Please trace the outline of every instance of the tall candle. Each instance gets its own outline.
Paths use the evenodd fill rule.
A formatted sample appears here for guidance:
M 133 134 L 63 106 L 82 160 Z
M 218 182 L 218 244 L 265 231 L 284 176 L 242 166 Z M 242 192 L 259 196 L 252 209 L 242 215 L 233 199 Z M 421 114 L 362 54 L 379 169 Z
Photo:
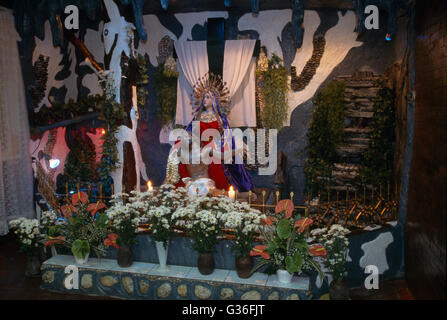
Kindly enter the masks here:
M 152 183 L 149 179 L 147 182 L 147 191 L 153 191 L 153 188 Z
M 230 186 L 230 188 L 228 192 L 228 195 L 230 199 L 235 200 L 235 191 L 233 187 L 234 186 Z

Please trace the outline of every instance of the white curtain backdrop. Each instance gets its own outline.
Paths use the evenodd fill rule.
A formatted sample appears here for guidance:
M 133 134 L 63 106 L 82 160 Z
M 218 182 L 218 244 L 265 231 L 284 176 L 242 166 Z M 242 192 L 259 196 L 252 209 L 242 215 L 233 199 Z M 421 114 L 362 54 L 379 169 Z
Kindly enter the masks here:
M 228 119 L 231 127 L 256 127 L 255 96 L 255 62 L 252 56 L 256 40 L 229 40 L 225 42 L 223 72 L 223 81 L 226 82 L 231 96 L 231 111 Z M 209 69 L 206 45 L 206 41 L 176 41 L 174 43 L 178 58 L 178 66 L 179 74 L 177 92 L 176 124 L 187 125 L 192 119 L 192 108 L 190 102 L 190 97 L 193 86 L 200 77 L 207 73 Z
M 206 41 L 175 41 L 174 44 L 178 57 L 178 68 L 179 74 L 177 88 L 177 97 L 176 120 L 176 124 L 187 125 L 192 120 L 193 114 L 190 98 L 194 84 L 209 71 L 207 50 Z
M 14 28 L 14 17 L 9 10 L 0 7 L 0 235 L 8 234 L 8 221 L 21 217 L 33 218 L 35 215 L 33 207 L 33 177 L 31 163 L 31 159 L 28 148 L 30 139 L 24 87 L 17 43 L 21 39 Z

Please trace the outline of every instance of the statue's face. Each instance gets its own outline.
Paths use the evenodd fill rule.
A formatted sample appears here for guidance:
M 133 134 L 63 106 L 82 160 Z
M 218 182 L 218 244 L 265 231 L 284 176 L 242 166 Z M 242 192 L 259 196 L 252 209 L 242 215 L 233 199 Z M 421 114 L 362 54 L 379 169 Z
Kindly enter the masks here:
M 203 104 L 205 107 L 209 107 L 212 106 L 212 96 L 210 92 L 206 92 L 203 99 Z

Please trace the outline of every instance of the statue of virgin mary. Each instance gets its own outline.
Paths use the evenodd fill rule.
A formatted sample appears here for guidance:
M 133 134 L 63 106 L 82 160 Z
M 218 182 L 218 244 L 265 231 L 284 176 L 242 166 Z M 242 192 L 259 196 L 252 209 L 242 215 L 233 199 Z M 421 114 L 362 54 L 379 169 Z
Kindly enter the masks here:
M 192 96 L 193 114 L 193 119 L 186 128 L 191 137 L 193 121 L 198 121 L 200 125 L 200 136 L 208 129 L 218 130 L 220 134 L 220 141 L 212 141 L 213 137 L 206 141 L 202 141 L 201 147 L 212 144 L 216 149 L 217 147 L 222 155 L 231 148 L 232 152 L 228 153 L 234 156 L 235 144 L 234 138 L 231 133 L 231 129 L 227 119 L 228 91 L 225 87 L 220 78 L 208 73 L 196 83 Z M 200 179 L 208 179 L 214 181 L 214 187 L 218 190 L 227 190 L 231 186 L 240 193 L 247 192 L 254 189 L 251 177 L 244 165 L 241 161 L 231 161 L 231 164 L 223 163 L 227 161 L 213 161 L 207 165 L 201 162 L 200 164 L 189 164 L 179 163 L 176 152 L 179 148 L 181 142 L 178 140 L 171 151 L 168 161 L 167 174 L 165 182 L 173 184 L 177 187 L 182 187 L 191 182 L 191 180 Z

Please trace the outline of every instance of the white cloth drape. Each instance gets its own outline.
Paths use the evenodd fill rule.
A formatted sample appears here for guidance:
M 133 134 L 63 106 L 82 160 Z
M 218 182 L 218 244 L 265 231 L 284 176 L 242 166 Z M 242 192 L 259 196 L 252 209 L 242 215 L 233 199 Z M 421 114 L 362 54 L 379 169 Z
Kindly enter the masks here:
M 33 205 L 33 181 L 31 163 L 31 159 L 28 148 L 30 140 L 24 86 L 17 44 L 20 38 L 15 29 L 13 14 L 8 10 L 0 7 L 0 235 L 8 234 L 8 222 L 19 217 L 31 218 L 35 216 Z
M 178 68 L 179 74 L 177 88 L 177 102 L 176 123 L 178 124 L 187 125 L 193 119 L 192 109 L 190 96 L 192 92 L 194 84 L 209 71 L 207 50 L 206 41 L 175 41 L 174 44 L 178 57 Z
M 223 72 L 223 81 L 227 83 L 231 98 L 231 111 L 228 118 L 231 127 L 256 127 L 255 96 L 255 62 L 252 58 L 254 48 L 256 40 L 229 40 L 225 42 Z M 176 124 L 187 125 L 192 119 L 192 109 L 190 101 L 190 97 L 193 87 L 197 80 L 209 71 L 206 41 L 177 41 L 174 43 L 178 58 L 178 66 L 179 74 L 177 90 Z

